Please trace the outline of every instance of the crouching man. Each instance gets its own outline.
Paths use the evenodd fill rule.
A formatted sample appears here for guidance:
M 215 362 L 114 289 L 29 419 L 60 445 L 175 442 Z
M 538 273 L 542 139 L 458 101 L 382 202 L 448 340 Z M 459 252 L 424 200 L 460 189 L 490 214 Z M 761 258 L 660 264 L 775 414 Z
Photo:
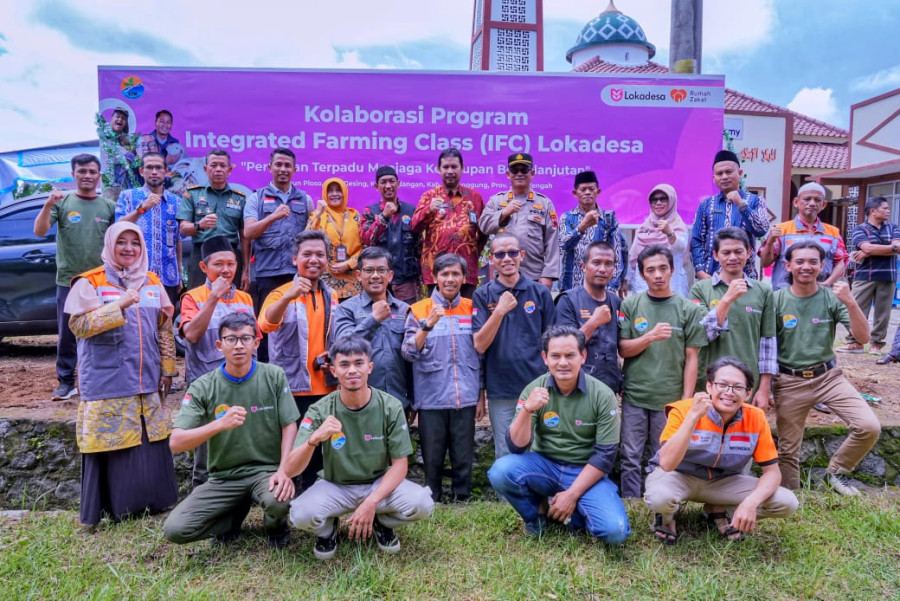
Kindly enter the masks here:
M 573 327 L 557 325 L 549 328 L 542 338 L 542 358 L 550 371 L 530 383 L 520 395 L 516 415 L 506 436 L 511 454 L 499 458 L 488 472 L 491 484 L 524 518 L 526 535 L 538 535 L 543 531 L 549 518 L 568 524 L 571 530 L 585 529 L 593 536 L 611 544 L 621 544 L 631 534 L 628 519 L 616 486 L 606 475 L 613 469 L 619 442 L 619 413 L 615 396 L 606 385 L 584 373 L 581 368 L 586 358 L 585 334 Z M 540 509 L 544 499 L 549 499 L 549 511 L 544 515 Z
M 262 507 L 269 545 L 275 548 L 284 548 L 290 542 L 290 531 L 287 521 L 290 500 L 294 494 L 294 485 L 282 466 L 296 438 L 299 415 L 284 370 L 274 365 L 258 362 L 252 357 L 258 345 L 257 325 L 251 313 L 237 312 L 225 316 L 220 321 L 216 346 L 224 355 L 225 361 L 220 367 L 198 378 L 189 386 L 173 428 L 169 444 L 174 454 L 191 450 L 208 441 L 208 481 L 196 487 L 190 495 L 171 512 L 164 525 L 164 538 L 176 543 L 187 543 L 209 537 L 220 543 L 231 542 L 239 536 L 241 525 L 253 502 Z
M 348 520 L 350 540 L 365 540 L 373 535 L 380 550 L 393 553 L 401 548 L 392 528 L 428 517 L 434 508 L 430 490 L 406 480 L 409 457 L 413 452 L 402 403 L 393 396 L 368 386 L 368 378 L 373 368 L 370 343 L 359 337 L 344 337 L 330 347 L 331 369 L 341 387 L 313 404 L 302 420 L 294 449 L 290 453 L 285 464 L 287 474 L 294 475 L 305 469 L 315 448 L 322 444 L 324 468 L 320 478 L 291 504 L 290 519 L 294 527 L 316 533 L 314 555 L 319 559 L 329 559 L 334 555 L 338 544 L 339 517 L 352 512 Z

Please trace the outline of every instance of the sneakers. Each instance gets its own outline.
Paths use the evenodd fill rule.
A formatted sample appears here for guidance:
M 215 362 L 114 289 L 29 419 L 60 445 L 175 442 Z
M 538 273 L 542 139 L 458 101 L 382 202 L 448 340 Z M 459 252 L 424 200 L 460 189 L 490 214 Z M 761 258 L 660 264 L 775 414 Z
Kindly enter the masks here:
M 535 520 L 531 522 L 525 522 L 523 530 L 527 536 L 536 537 L 541 535 L 547 527 L 547 515 L 539 514 Z
M 374 535 L 378 548 L 382 551 L 388 553 L 397 553 L 400 549 L 400 543 L 393 529 L 382 524 L 376 516 L 373 522 L 373 529 Z
M 825 484 L 841 495 L 850 496 L 858 496 L 861 492 L 851 483 L 851 479 L 846 475 L 827 472 L 825 478 Z
M 290 543 L 291 537 L 290 527 L 286 524 L 285 524 L 280 527 L 276 528 L 271 531 L 267 532 L 267 538 L 269 547 L 275 549 L 284 549 Z
M 865 351 L 863 345 L 853 342 L 855 343 L 849 343 L 835 349 L 836 352 L 851 354 L 861 354 Z
M 338 546 L 339 524 L 337 518 L 332 518 L 332 532 L 329 536 L 323 537 L 317 537 L 314 549 L 314 554 L 317 559 L 322 560 L 331 559 L 334 555 Z
M 875 344 L 874 342 L 869 344 L 868 354 L 873 355 L 879 356 L 883 354 L 884 345 Z
M 70 399 L 73 396 L 78 395 L 78 390 L 74 385 L 61 382 L 52 394 L 50 401 L 62 401 Z
M 828 406 L 823 403 L 816 403 L 813 407 L 813 409 L 820 413 L 827 414 L 832 414 L 831 410 Z

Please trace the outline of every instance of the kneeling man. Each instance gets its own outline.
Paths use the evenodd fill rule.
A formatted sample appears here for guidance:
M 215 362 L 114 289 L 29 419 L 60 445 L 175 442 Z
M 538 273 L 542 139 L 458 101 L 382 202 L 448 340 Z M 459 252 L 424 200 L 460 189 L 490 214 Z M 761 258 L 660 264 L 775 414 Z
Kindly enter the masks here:
M 329 559 L 334 555 L 338 544 L 339 517 L 352 512 L 349 520 L 349 539 L 362 540 L 374 536 L 380 550 L 395 553 L 401 546 L 392 528 L 428 517 L 434 508 L 430 490 L 406 480 L 409 457 L 413 452 L 402 403 L 393 396 L 368 386 L 368 378 L 373 368 L 370 343 L 355 336 L 338 339 L 330 348 L 331 370 L 340 383 L 340 389 L 329 394 L 311 406 L 301 422 L 295 446 L 284 465 L 288 474 L 297 474 L 306 468 L 314 449 L 323 443 L 324 470 L 320 478 L 291 504 L 290 519 L 297 528 L 315 533 L 317 537 L 313 554 L 319 559 Z
M 294 494 L 294 486 L 281 465 L 293 446 L 299 415 L 284 371 L 278 366 L 257 362 L 253 356 L 258 344 L 256 321 L 250 313 L 236 312 L 224 316 L 219 323 L 217 346 L 226 359 L 220 367 L 198 378 L 189 386 L 173 428 L 169 444 L 174 454 L 191 450 L 208 441 L 208 481 L 196 487 L 190 495 L 171 512 L 164 525 L 164 536 L 174 543 L 186 543 L 212 536 L 219 542 L 229 542 L 237 538 L 243 521 L 253 502 L 262 506 L 269 545 L 275 548 L 284 548 L 291 541 L 287 518 L 290 500 Z
M 591 535 L 611 544 L 621 544 L 631 532 L 628 519 L 616 486 L 606 475 L 613 469 L 619 442 L 619 413 L 615 396 L 605 384 L 585 374 L 581 368 L 586 358 L 585 335 L 573 326 L 556 326 L 549 327 L 542 339 L 542 357 L 550 372 L 532 381 L 520 395 L 515 417 L 506 436 L 511 454 L 499 458 L 487 473 L 494 489 L 514 507 L 524 519 L 526 534 L 537 535 L 545 528 L 548 517 L 569 524 L 570 529 L 586 529 Z M 545 515 L 539 510 L 544 499 L 549 499 L 549 512 Z

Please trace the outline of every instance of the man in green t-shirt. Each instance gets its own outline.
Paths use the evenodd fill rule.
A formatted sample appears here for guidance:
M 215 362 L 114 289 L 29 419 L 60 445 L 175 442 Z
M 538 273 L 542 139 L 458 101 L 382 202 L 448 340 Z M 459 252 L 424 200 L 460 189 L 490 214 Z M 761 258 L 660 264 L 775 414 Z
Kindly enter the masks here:
M 315 533 L 317 538 L 314 548 L 314 556 L 321 560 L 332 558 L 338 545 L 339 517 L 352 512 L 348 520 L 350 540 L 365 540 L 374 534 L 378 549 L 392 553 L 400 550 L 400 544 L 392 528 L 430 516 L 434 504 L 430 490 L 406 480 L 409 456 L 413 452 L 403 406 L 400 400 L 384 392 L 368 386 L 368 378 L 373 368 L 371 344 L 359 336 L 339 338 L 330 348 L 331 370 L 341 387 L 311 405 L 301 422 L 295 445 L 285 463 L 287 475 L 297 475 L 306 468 L 315 448 L 324 442 L 323 451 L 324 468 L 319 479 L 291 503 L 290 520 L 297 528 Z
M 215 542 L 231 542 L 239 536 L 241 525 L 253 502 L 261 505 L 269 546 L 282 549 L 291 541 L 288 522 L 289 502 L 294 494 L 294 482 L 285 474 L 284 462 L 294 443 L 299 415 L 284 371 L 278 366 L 257 362 L 252 355 L 258 346 L 257 325 L 251 313 L 235 312 L 224 317 L 219 324 L 216 346 L 224 355 L 225 361 L 221 367 L 198 378 L 188 388 L 170 438 L 170 448 L 175 453 L 189 451 L 208 441 L 208 481 L 195 488 L 188 498 L 173 510 L 164 524 L 165 538 L 176 543 L 186 543 L 212 536 Z
M 586 529 L 590 535 L 610 544 L 621 544 L 630 533 L 629 522 L 616 486 L 607 476 L 614 466 L 619 440 L 619 415 L 616 397 L 608 387 L 582 370 L 587 355 L 585 334 L 571 325 L 556 325 L 547 329 L 542 338 L 542 358 L 549 371 L 528 384 L 520 395 L 515 416 L 507 433 L 507 444 L 511 453 L 499 458 L 489 470 L 488 476 L 494 489 L 511 504 L 522 517 L 526 535 L 538 535 L 544 530 L 548 518 L 567 524 L 572 531 Z M 543 499 L 550 500 L 547 514 L 541 512 Z
M 663 245 L 652 245 L 643 249 L 637 259 L 639 270 L 648 287 L 647 291 L 628 297 L 621 303 L 619 352 L 624 360 L 625 387 L 622 406 L 621 452 L 622 456 L 621 479 L 622 497 L 640 498 L 643 479 L 642 465 L 645 447 L 649 444 L 649 457 L 654 456 L 660 447 L 659 439 L 666 423 L 664 405 L 681 399 L 692 398 L 697 378 L 699 348 L 707 345 L 707 337 L 702 325 L 703 313 L 699 306 L 672 291 L 670 285 L 674 263 L 672 252 Z
M 58 189 L 51 192 L 34 223 L 34 234 L 39 237 L 46 236 L 53 224 L 57 224 L 56 245 L 56 262 L 57 266 L 56 293 L 58 330 L 57 367 L 58 386 L 51 396 L 51 400 L 66 400 L 79 393 L 75 386 L 77 353 L 77 342 L 68 325 L 70 315 L 63 311 L 70 288 L 70 281 L 78 275 L 100 265 L 106 229 L 115 221 L 115 202 L 97 195 L 96 188 L 100 180 L 100 162 L 95 156 L 88 154 L 78 154 L 71 159 L 72 175 L 76 185 L 76 193 L 68 195 Z
M 785 255 L 789 286 L 774 293 L 779 371 L 774 383 L 774 400 L 777 419 L 778 451 L 783 486 L 789 489 L 800 489 L 799 459 L 806 417 L 811 407 L 820 401 L 847 424 L 850 432 L 844 442 L 832 456 L 825 477 L 825 483 L 840 494 L 854 496 L 860 493 L 848 476 L 877 442 L 881 429 L 879 420 L 836 364 L 833 348 L 836 327 L 839 322 L 847 327 L 857 342 L 864 345 L 869 339 L 868 321 L 855 300 L 846 281 L 836 281 L 831 290 L 816 282 L 826 256 L 824 249 L 814 240 L 802 240 L 788 246 Z
M 720 267 L 710 278 L 697 281 L 691 289 L 691 296 L 706 314 L 702 322 L 710 344 L 701 350 L 696 391 L 706 391 L 706 366 L 725 356 L 737 357 L 751 369 L 759 384 L 751 403 L 764 410 L 769 408 L 772 378 L 777 373 L 774 304 L 772 291 L 768 284 L 745 277 L 744 268 L 753 246 L 743 228 L 727 227 L 716 232 L 713 242 L 713 257 Z

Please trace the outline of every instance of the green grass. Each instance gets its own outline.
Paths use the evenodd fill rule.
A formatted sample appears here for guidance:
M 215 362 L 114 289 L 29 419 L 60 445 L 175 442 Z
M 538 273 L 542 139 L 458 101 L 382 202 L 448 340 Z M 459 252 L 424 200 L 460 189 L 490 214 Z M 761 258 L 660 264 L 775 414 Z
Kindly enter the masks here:
M 0 524 L 0 598 L 7 599 L 243 599 L 588 599 L 835 599 L 898 599 L 900 588 L 900 499 L 894 494 L 884 492 L 851 499 L 811 491 L 803 496 L 801 510 L 791 519 L 761 521 L 759 529 L 742 544 L 728 544 L 707 531 L 700 519 L 698 505 L 690 506 L 680 517 L 681 539 L 676 547 L 662 547 L 649 534 L 650 517 L 642 503 L 629 503 L 632 537 L 617 549 L 587 538 L 553 530 L 538 540 L 521 535 L 521 522 L 508 505 L 490 502 L 438 507 L 431 520 L 398 531 L 403 547 L 397 555 L 382 555 L 373 544 L 342 542 L 333 561 L 317 562 L 312 555 L 313 535 L 295 531 L 292 543 L 285 551 L 269 550 L 261 529 L 261 515 L 254 509 L 237 544 L 213 548 L 206 541 L 177 547 L 161 539 L 161 517 L 150 517 L 83 530 L 73 512 L 53 515 L 29 514 L 23 521 Z

